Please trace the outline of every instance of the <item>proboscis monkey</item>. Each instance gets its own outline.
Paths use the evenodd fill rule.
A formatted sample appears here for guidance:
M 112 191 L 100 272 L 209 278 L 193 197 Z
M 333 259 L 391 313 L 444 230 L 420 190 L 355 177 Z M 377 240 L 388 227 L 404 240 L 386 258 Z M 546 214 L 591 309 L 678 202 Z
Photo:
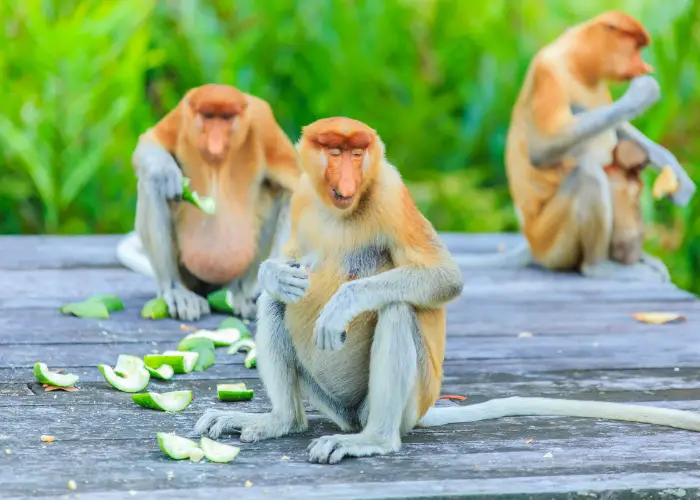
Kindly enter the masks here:
M 209 84 L 190 90 L 176 107 L 157 124 L 141 136 L 132 158 L 138 178 L 136 232 L 120 243 L 117 254 L 124 265 L 139 272 L 154 276 L 159 295 L 167 302 L 171 316 L 191 321 L 210 311 L 205 294 L 227 285 L 233 301 L 233 309 L 244 318 L 254 319 L 259 291 L 257 276 L 259 264 L 271 255 L 277 255 L 288 235 L 290 198 L 301 174 L 294 146 L 276 122 L 270 107 L 265 101 L 227 85 Z M 181 203 L 183 174 L 191 180 L 191 190 L 216 200 L 216 213 L 210 216 L 189 203 Z
M 273 407 L 270 413 L 249 413 L 209 410 L 196 422 L 195 431 L 216 438 L 226 431 L 239 431 L 241 441 L 258 441 L 303 431 L 308 427 L 302 395 L 343 430 L 359 433 L 328 435 L 312 441 L 309 447 L 310 461 L 333 464 L 350 455 L 355 457 L 389 453 L 400 448 L 402 435 L 419 425 L 424 427 L 519 415 L 563 415 L 647 422 L 700 431 L 700 414 L 675 410 L 612 403 L 533 398 L 506 398 L 458 408 L 433 408 L 439 396 L 446 336 L 445 304 L 461 294 L 463 283 L 461 273 L 430 223 L 419 213 L 397 170 L 384 159 L 384 146 L 375 131 L 363 123 L 346 118 L 326 118 L 306 126 L 298 145 L 304 174 L 292 200 L 292 233 L 281 257 L 267 260 L 260 267 L 259 278 L 263 290 L 259 302 L 257 335 L 258 369 Z
M 659 170 L 668 164 L 679 179 L 680 187 L 671 198 L 676 205 L 686 205 L 695 192 L 695 185 L 671 153 L 649 139 L 629 123 L 660 99 L 659 85 L 649 74 L 653 68 L 642 60 L 641 50 L 650 43 L 650 36 L 637 20 L 621 12 L 607 12 L 568 30 L 534 57 L 512 114 L 506 149 L 506 164 L 510 190 L 527 244 L 505 253 L 487 256 L 463 256 L 459 261 L 464 267 L 519 267 L 534 261 L 547 268 L 555 270 L 579 270 L 584 276 L 607 279 L 667 281 L 670 277 L 662 262 L 642 252 L 643 230 L 639 209 L 639 172 L 630 172 L 627 182 L 612 155 L 620 140 L 635 142 L 649 165 Z M 606 83 L 631 81 L 629 88 L 621 98 L 613 103 Z

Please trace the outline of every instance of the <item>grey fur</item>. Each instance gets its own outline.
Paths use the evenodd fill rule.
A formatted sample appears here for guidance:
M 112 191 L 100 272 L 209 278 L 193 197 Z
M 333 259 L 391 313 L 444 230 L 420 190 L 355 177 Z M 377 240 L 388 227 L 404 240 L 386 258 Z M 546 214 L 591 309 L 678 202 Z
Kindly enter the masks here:
M 265 291 L 276 300 L 286 303 L 294 303 L 299 301 L 306 293 L 310 285 L 308 277 L 308 273 L 305 268 L 295 261 L 279 257 L 281 258 L 269 259 L 263 262 L 260 266 L 258 274 L 258 280 L 263 291 Z
M 566 154 L 581 147 L 582 143 L 609 129 L 619 126 L 623 123 L 632 119 L 644 112 L 660 98 L 660 87 L 654 78 L 645 75 L 632 80 L 625 94 L 617 101 L 612 104 L 581 113 L 568 130 L 561 131 L 557 136 L 549 138 L 538 134 L 529 141 L 530 162 L 534 167 L 544 168 L 556 165 L 559 159 Z

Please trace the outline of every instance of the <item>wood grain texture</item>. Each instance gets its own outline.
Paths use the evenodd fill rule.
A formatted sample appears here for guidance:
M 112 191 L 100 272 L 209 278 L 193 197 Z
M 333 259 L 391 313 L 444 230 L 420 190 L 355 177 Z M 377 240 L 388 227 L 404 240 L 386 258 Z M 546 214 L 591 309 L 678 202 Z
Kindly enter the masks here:
M 236 461 L 227 465 L 170 460 L 159 451 L 154 434 L 161 431 L 190 435 L 193 424 L 207 407 L 234 407 L 243 411 L 268 412 L 271 406 L 256 371 L 244 368 L 242 355 L 230 356 L 218 348 L 216 364 L 206 371 L 177 376 L 171 381 L 151 380 L 147 391 L 193 390 L 196 400 L 184 411 L 173 415 L 142 408 L 105 382 L 95 365 L 115 363 L 118 354 L 143 354 L 175 348 L 184 334 L 177 320 L 149 321 L 140 318 L 140 308 L 155 292 L 150 280 L 119 267 L 114 254 L 117 236 L 96 237 L 0 237 L 0 484 L 1 498 L 98 498 L 307 498 L 311 499 L 484 498 L 532 499 L 571 498 L 698 498 L 700 494 L 700 434 L 646 425 L 573 418 L 523 417 L 417 430 L 408 435 L 401 451 L 390 456 L 348 460 L 334 467 L 308 463 L 305 450 L 310 439 L 338 430 L 307 404 L 311 425 L 305 434 L 246 445 Z M 571 273 L 548 273 L 536 268 L 516 270 L 478 270 L 465 275 L 465 294 L 448 308 L 448 337 L 442 393 L 466 395 L 466 402 L 440 401 L 443 405 L 472 404 L 500 396 L 542 396 L 638 403 L 700 411 L 700 301 L 673 286 L 591 281 Z M 117 293 L 127 307 L 103 320 L 80 319 L 59 314 L 59 305 L 99 293 Z M 444 235 L 443 240 L 453 252 L 492 252 L 521 242 L 519 235 Z M 77 392 L 44 392 L 31 373 L 36 360 L 80 375 Z M 216 383 L 243 381 L 257 392 L 252 402 L 222 403 L 216 399 Z M 672 311 L 687 316 L 684 323 L 648 326 L 631 318 L 633 312 Z M 224 316 L 214 315 L 192 324 L 202 328 L 215 328 Z M 55 436 L 53 444 L 40 441 L 42 433 Z M 66 488 L 72 478 L 79 487 L 73 493 Z M 235 436 L 226 436 L 225 442 L 239 445 Z

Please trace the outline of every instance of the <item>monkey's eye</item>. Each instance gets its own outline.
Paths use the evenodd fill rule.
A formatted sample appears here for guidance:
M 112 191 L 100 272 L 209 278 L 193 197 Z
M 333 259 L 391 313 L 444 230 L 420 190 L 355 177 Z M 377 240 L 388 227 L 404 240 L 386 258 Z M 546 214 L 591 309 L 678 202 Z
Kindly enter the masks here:
M 203 118 L 208 119 L 212 119 L 216 116 L 212 113 L 202 113 Z
M 352 155 L 356 157 L 361 157 L 364 153 L 363 149 L 359 148 L 356 148 L 352 150 Z
M 235 115 L 233 114 L 223 114 L 219 117 L 222 117 L 220 118 L 227 121 L 233 119 Z
M 616 26 L 612 24 L 605 24 L 605 28 L 610 31 L 612 31 L 616 30 Z
M 339 156 L 341 155 L 341 151 L 340 148 L 329 148 L 328 151 L 331 156 Z

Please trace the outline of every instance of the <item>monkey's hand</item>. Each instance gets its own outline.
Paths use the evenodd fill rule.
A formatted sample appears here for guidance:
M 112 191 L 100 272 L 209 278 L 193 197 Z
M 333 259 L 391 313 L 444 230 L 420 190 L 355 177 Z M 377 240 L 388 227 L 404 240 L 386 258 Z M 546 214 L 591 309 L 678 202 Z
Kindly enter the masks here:
M 315 326 L 315 344 L 319 349 L 335 351 L 340 349 L 346 341 L 346 329 L 348 325 L 360 312 L 357 306 L 357 295 L 354 291 L 353 287 L 353 283 L 344 283 L 325 305 L 320 314 Z
M 181 199 L 183 191 L 182 183 L 183 179 L 182 173 L 174 158 L 164 149 L 158 145 L 147 143 L 140 143 L 137 147 L 134 153 L 134 162 L 139 180 L 145 184 L 155 196 L 161 197 L 167 200 L 177 200 Z
M 261 264 L 258 275 L 258 281 L 262 289 L 278 300 L 285 303 L 296 303 L 306 295 L 309 285 L 308 273 L 299 263 L 293 260 L 283 259 L 268 259 Z
M 660 97 L 660 87 L 657 81 L 649 75 L 645 75 L 633 79 L 624 95 L 618 100 L 618 104 L 626 115 L 631 119 L 641 114 L 658 101 Z

